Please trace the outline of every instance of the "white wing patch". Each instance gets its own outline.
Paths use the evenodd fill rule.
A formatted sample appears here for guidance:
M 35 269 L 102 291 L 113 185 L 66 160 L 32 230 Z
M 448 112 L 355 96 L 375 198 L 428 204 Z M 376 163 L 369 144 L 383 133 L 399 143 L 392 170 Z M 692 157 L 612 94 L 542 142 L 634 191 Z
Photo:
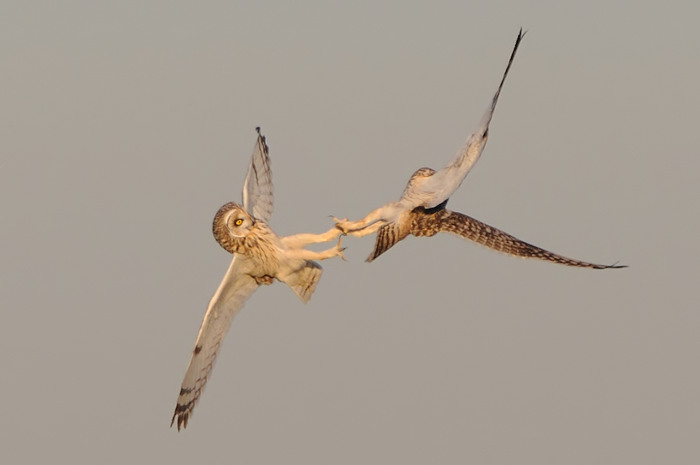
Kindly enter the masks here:
M 244 182 L 242 194 L 243 206 L 244 209 L 258 219 L 268 222 L 272 214 L 273 208 L 273 192 L 272 175 L 270 165 L 270 160 L 265 137 L 260 132 L 260 127 L 256 128 L 258 136 L 247 173 Z
M 489 127 L 500 93 L 513 61 L 521 40 L 525 35 L 521 28 L 502 79 L 489 107 L 483 116 L 478 128 L 472 133 L 463 146 L 451 162 L 428 179 L 420 186 L 423 191 L 432 195 L 432 199 L 422 206 L 426 208 L 433 208 L 449 198 L 459 187 L 470 170 L 479 158 L 487 142 Z

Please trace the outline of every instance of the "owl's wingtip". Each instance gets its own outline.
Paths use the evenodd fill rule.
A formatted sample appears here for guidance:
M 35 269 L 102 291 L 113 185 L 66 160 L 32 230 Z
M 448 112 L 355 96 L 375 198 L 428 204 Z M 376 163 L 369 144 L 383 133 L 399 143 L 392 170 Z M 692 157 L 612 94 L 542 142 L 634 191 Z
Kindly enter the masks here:
M 190 412 L 184 412 L 178 411 L 179 405 L 178 405 L 174 413 L 170 425 L 171 429 L 175 423 L 177 417 L 177 424 L 176 424 L 178 432 L 182 429 L 187 427 L 188 420 Z

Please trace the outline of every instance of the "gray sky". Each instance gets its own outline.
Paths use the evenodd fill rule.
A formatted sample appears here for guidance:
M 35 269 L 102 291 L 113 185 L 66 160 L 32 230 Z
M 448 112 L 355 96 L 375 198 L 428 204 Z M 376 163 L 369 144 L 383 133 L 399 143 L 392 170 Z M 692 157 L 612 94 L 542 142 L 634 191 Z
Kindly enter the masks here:
M 700 456 L 700 406 L 698 281 L 700 69 L 696 2 L 513 2 L 497 2 L 263 2 L 3 2 L 0 8 L 0 204 L 4 217 L 0 249 L 0 359 L 3 369 L 2 463 L 133 463 L 356 464 L 360 463 L 619 464 L 694 464 Z M 280 283 L 256 291 L 234 322 L 206 390 L 186 432 L 167 428 L 202 314 L 231 259 L 211 237 L 210 223 L 218 207 L 238 199 L 258 124 L 269 139 L 277 202 L 271 225 L 280 234 L 325 231 L 332 215 L 354 219 L 398 196 L 415 168 L 444 166 L 475 127 L 495 90 L 520 26 L 528 30 L 499 101 L 484 154 L 449 206 L 557 253 L 589 261 L 631 265 L 625 270 L 591 271 L 507 257 L 449 236 L 406 240 L 372 264 L 364 263 L 374 238 L 346 239 L 348 261 L 326 261 L 319 289 L 306 306 Z

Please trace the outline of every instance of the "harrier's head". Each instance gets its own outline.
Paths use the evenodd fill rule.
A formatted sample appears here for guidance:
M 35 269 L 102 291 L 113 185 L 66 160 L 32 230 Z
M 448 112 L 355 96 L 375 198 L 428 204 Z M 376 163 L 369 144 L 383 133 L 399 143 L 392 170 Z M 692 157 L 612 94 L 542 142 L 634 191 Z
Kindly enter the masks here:
M 424 181 L 431 177 L 436 171 L 430 168 L 423 167 L 414 172 L 408 182 L 406 186 L 402 195 L 402 198 L 411 198 L 417 195 L 423 194 L 421 187 Z
M 237 239 L 242 239 L 246 237 L 255 223 L 253 217 L 246 212 L 243 207 L 233 202 L 229 202 L 221 207 L 216 214 L 213 223 L 213 234 L 217 242 L 226 250 L 231 253 L 234 253 L 233 242 Z
M 413 173 L 410 180 L 409 179 L 409 183 L 413 181 L 415 177 L 416 178 L 423 178 L 432 176 L 436 171 L 432 169 L 427 167 L 424 167 L 419 169 Z

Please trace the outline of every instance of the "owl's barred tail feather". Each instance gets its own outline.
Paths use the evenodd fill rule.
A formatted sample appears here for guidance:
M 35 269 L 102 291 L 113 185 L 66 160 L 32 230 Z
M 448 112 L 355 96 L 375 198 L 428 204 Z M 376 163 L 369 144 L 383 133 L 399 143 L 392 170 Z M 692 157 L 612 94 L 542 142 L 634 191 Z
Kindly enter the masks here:
M 292 289 L 302 302 L 306 303 L 311 297 L 322 274 L 322 269 L 319 264 L 311 260 L 307 260 L 302 268 L 299 269 L 290 275 L 280 279 Z
M 625 268 L 625 265 L 601 265 L 568 258 L 551 252 L 518 239 L 496 228 L 490 226 L 464 214 L 444 209 L 429 215 L 416 213 L 411 233 L 417 236 L 431 236 L 438 232 L 448 232 L 473 241 L 491 249 L 508 254 L 524 258 L 535 258 L 574 267 L 582 267 L 596 269 Z

